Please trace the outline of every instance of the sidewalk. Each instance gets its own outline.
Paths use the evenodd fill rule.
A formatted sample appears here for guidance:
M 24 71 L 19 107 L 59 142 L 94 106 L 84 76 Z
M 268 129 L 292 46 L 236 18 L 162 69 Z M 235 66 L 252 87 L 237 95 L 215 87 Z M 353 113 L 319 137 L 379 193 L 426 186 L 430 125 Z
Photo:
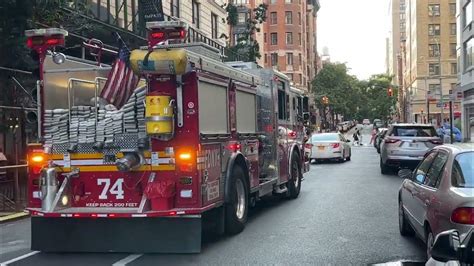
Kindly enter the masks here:
M 19 219 L 28 217 L 29 215 L 30 214 L 26 211 L 21 211 L 23 212 L 0 212 L 0 224 L 12 221 Z

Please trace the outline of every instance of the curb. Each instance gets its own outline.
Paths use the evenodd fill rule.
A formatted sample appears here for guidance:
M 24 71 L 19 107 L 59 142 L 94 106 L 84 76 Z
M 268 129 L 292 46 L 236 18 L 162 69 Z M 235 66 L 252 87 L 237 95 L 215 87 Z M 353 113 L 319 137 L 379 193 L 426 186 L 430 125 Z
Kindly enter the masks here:
M 24 218 L 30 217 L 28 216 L 31 215 L 27 212 L 17 212 L 12 214 L 0 217 L 0 224 L 17 220 Z

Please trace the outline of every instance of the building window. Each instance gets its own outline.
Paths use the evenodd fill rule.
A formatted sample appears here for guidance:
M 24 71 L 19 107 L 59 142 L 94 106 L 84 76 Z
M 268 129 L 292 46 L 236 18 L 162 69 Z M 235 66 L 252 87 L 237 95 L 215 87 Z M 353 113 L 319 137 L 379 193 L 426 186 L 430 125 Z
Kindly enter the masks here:
M 286 44 L 293 44 L 293 36 L 292 32 L 286 32 Z
M 436 44 L 429 44 L 429 56 L 432 57 L 438 57 L 440 54 L 440 45 Z
M 200 19 L 199 21 L 200 13 L 200 4 L 194 0 L 192 2 L 192 23 L 198 28 L 200 28 Z
M 450 26 L 450 34 L 452 35 L 456 35 L 456 23 L 451 23 Z
M 472 1 L 470 1 L 464 6 L 463 10 L 464 12 L 463 21 L 463 26 L 466 27 L 466 26 L 471 24 L 472 20 Z
M 264 33 L 264 43 L 267 43 L 267 33 Z
M 293 82 L 293 73 L 286 73 L 286 74 L 291 82 L 292 80 Z
M 298 33 L 299 45 L 302 45 L 302 34 L 300 33 Z
M 238 15 L 238 24 L 245 24 L 247 21 L 247 17 L 248 13 L 244 12 L 239 12 Z
M 300 65 L 302 65 L 302 54 L 300 53 L 298 54 L 299 60 L 298 58 L 299 64 Z
M 249 0 L 234 0 L 233 3 L 237 5 L 242 5 L 240 6 L 247 4 L 249 4 Z
M 450 43 L 450 56 L 452 57 L 456 56 L 456 45 L 458 44 L 454 43 Z
M 455 16 L 456 14 L 456 3 L 450 3 L 449 6 L 450 10 L 450 14 L 451 16 Z
M 277 12 L 271 12 L 270 15 L 270 24 L 277 24 Z
M 438 4 L 429 4 L 428 7 L 429 16 L 440 16 L 440 5 Z
M 285 3 L 290 4 L 294 1 L 292 0 L 285 0 Z
M 469 40 L 464 43 L 464 70 L 465 70 L 473 65 L 473 59 L 474 53 L 473 49 L 474 45 L 474 38 L 470 38 Z
M 451 63 L 451 74 L 456 74 L 458 73 L 457 68 L 457 63 Z
M 288 24 L 293 24 L 292 11 L 286 11 L 285 14 L 285 23 Z
M 440 99 L 441 97 L 441 89 L 439 84 L 429 84 L 429 90 L 431 93 L 431 97 L 434 99 Z
M 217 39 L 218 37 L 218 16 L 216 14 L 212 13 L 211 14 L 211 23 L 212 33 L 212 37 L 213 39 Z
M 271 53 L 271 65 L 273 66 L 277 66 L 278 64 L 278 54 L 276 53 Z
M 299 75 L 299 84 L 303 84 L 303 77 L 301 73 Z
M 170 10 L 171 16 L 178 17 L 180 17 L 180 10 L 179 6 L 180 6 L 179 0 L 170 0 Z
M 271 0 L 271 4 L 275 4 L 277 1 L 278 0 Z
M 431 76 L 436 75 L 440 75 L 440 67 L 438 63 L 430 63 L 429 66 L 429 75 Z
M 264 54 L 264 63 L 267 64 L 268 60 L 268 55 L 266 54 Z
M 278 41 L 277 33 L 271 33 L 271 37 L 270 35 L 271 41 L 271 45 L 277 45 Z
M 428 27 L 428 32 L 429 36 L 439 36 L 440 34 L 440 25 L 438 24 L 429 24 Z
M 286 54 L 287 60 L 287 65 L 293 65 L 293 53 L 288 53 Z
M 302 13 L 298 12 L 298 23 L 300 26 L 302 22 L 301 19 L 301 14 Z

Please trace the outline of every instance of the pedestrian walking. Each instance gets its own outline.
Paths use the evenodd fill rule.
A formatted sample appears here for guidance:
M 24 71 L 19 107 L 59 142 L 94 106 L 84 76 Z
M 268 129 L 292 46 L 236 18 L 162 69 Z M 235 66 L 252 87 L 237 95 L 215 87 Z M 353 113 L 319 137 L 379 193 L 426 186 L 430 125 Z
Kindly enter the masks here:
M 375 140 L 376 137 L 379 132 L 379 131 L 378 127 L 374 127 L 374 128 L 371 133 L 371 139 L 369 144 L 372 144 Z
M 359 129 L 358 129 L 354 132 L 353 137 L 354 141 L 353 144 L 359 146 L 360 146 L 361 142 L 361 137 Z

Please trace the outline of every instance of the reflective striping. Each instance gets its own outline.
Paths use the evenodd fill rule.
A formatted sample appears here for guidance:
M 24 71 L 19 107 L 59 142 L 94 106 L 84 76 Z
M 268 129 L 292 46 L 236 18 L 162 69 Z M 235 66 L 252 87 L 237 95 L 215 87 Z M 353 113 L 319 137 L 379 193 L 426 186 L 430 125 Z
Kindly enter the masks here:
M 118 172 L 117 166 L 113 165 L 98 165 L 96 166 L 80 166 L 79 169 L 80 172 Z M 171 165 L 167 164 L 169 165 L 160 165 L 156 166 L 144 165 L 137 169 L 132 171 L 133 172 L 148 171 L 171 171 L 175 170 L 175 165 Z M 62 167 L 60 168 L 56 168 L 61 172 L 67 172 L 71 171 L 71 168 L 67 167 Z
M 147 217 L 147 214 L 133 214 L 130 216 L 135 217 Z

